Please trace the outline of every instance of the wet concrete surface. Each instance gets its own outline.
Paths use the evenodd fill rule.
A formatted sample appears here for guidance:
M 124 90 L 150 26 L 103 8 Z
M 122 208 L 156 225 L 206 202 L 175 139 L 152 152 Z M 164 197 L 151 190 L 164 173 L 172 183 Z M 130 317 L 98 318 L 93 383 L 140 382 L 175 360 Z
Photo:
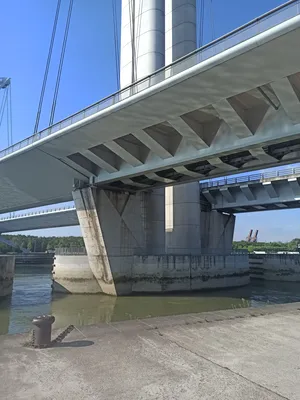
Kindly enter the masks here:
M 300 302 L 286 305 L 266 306 L 262 308 L 252 308 L 153 318 L 141 320 L 107 323 L 77 328 L 61 344 L 49 349 L 37 350 L 21 346 L 26 341 L 27 335 L 9 335 L 0 337 L 0 387 L 1 399 L 47 399 L 56 400 L 65 399 L 175 399 L 186 400 L 191 399 L 240 400 L 300 399 Z

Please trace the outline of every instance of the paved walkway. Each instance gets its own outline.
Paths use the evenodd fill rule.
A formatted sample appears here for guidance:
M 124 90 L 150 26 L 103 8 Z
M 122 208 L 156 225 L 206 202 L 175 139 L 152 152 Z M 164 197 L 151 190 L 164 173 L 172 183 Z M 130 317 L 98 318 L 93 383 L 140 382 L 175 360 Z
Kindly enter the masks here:
M 86 327 L 80 331 L 74 330 L 59 347 L 42 350 L 37 350 L 21 347 L 25 340 L 24 335 L 6 336 L 0 337 L 0 400 L 38 399 L 65 400 L 69 399 L 126 400 L 144 399 L 175 400 L 211 399 L 216 400 L 261 400 L 300 399 L 300 302 L 291 305 L 266 307 L 262 309 L 242 309 L 140 320 Z

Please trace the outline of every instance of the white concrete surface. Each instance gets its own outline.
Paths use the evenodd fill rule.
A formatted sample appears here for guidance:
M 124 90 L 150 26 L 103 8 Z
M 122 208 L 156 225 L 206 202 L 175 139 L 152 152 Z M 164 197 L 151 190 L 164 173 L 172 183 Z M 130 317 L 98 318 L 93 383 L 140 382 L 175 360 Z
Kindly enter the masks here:
M 270 157 L 261 157 L 262 147 L 281 142 L 283 150 L 289 148 L 291 140 L 299 138 L 300 129 L 289 111 L 292 96 L 281 104 L 270 84 L 280 81 L 286 76 L 293 89 L 297 93 L 300 59 L 300 55 L 294 51 L 300 40 L 300 18 L 295 10 L 295 16 L 265 31 L 262 22 L 247 31 L 255 30 L 256 36 L 245 40 L 245 32 L 234 36 L 235 46 L 226 49 L 226 43 L 217 44 L 214 50 L 208 49 L 210 57 L 191 67 L 189 61 L 185 70 L 128 98 L 110 106 L 69 126 L 65 127 L 19 151 L 0 159 L 0 181 L 0 212 L 71 200 L 71 194 L 74 177 L 85 181 L 91 179 L 94 183 L 102 185 L 126 179 L 143 178 L 144 174 L 153 173 L 163 174 L 173 167 L 189 167 L 201 177 L 204 173 L 210 176 L 220 176 L 227 172 L 239 172 L 299 161 L 299 153 L 293 148 L 289 155 L 282 158 L 271 151 Z M 232 118 L 219 113 L 220 104 L 225 98 L 233 111 L 255 134 L 248 136 L 242 135 L 232 122 Z M 180 117 L 201 139 L 204 144 L 203 148 L 196 147 L 169 123 Z M 121 153 L 116 154 L 104 145 L 113 141 L 141 161 L 143 165 L 133 166 L 123 159 Z M 259 155 L 236 167 L 232 162 L 219 158 L 231 155 L 238 158 L 243 151 Z M 170 176 L 167 185 L 198 178 L 184 175 L 178 178 Z M 280 107 L 275 110 L 257 88 L 262 88 L 270 99 Z M 268 19 L 268 26 L 277 23 L 280 18 L 280 14 Z M 254 110 L 265 110 L 267 106 L 267 112 L 259 112 L 259 120 Z M 166 185 L 162 181 L 156 185 Z M 111 167 L 108 171 L 105 165 Z M 299 106 L 295 104 L 293 110 Z
M 148 400 L 194 400 L 198 399 L 231 400 L 299 400 L 300 386 L 299 360 L 300 356 L 299 344 L 300 336 L 299 302 L 292 305 L 271 307 L 267 306 L 261 309 L 240 309 L 215 312 L 104 324 L 76 329 L 57 347 L 41 350 L 33 350 L 21 346 L 27 338 L 22 335 L 0 337 L 0 380 L 1 400 L 41 400 L 52 399 L 59 400 L 80 399 L 107 400 L 131 399 Z

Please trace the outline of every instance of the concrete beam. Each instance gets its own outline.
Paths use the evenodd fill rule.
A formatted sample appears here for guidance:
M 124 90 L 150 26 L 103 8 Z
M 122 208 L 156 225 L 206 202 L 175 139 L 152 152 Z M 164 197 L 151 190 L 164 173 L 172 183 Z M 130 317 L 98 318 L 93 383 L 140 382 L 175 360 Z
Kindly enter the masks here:
M 231 188 L 225 187 L 219 188 L 220 192 L 225 199 L 230 203 L 231 203 L 235 202 L 235 198 L 234 198 L 232 193 L 230 189 Z
M 276 191 L 272 182 L 263 182 L 262 184 L 263 186 L 266 190 L 270 198 L 277 198 L 278 196 L 277 192 Z
M 243 184 L 245 185 L 241 185 L 240 188 L 243 194 L 244 194 L 247 199 L 247 200 L 251 201 L 256 200 L 256 197 L 250 185 L 248 184 Z
M 274 157 L 270 155 L 266 154 L 263 148 L 256 148 L 252 149 L 249 149 L 249 151 L 253 157 L 255 157 L 260 161 L 264 163 L 273 163 L 277 161 L 278 160 Z
M 193 146 L 199 150 L 205 148 L 209 147 L 208 146 L 203 140 L 200 136 L 199 134 L 202 130 L 202 127 L 200 122 L 198 125 L 198 133 L 193 129 L 191 128 L 189 124 L 185 122 L 182 118 L 178 117 L 176 118 L 168 119 L 168 121 L 172 126 L 179 134 L 190 142 Z
M 216 157 L 214 158 L 209 158 L 208 161 L 212 166 L 216 166 L 215 167 L 225 171 L 232 171 L 238 169 L 235 167 L 230 165 L 223 162 L 220 158 Z
M 289 185 L 291 188 L 295 197 L 295 198 L 300 199 L 300 187 L 299 182 L 297 178 L 289 178 L 288 181 Z
M 212 194 L 210 190 L 202 190 L 201 192 L 206 199 L 207 199 L 209 203 L 214 204 L 216 204 L 216 200 L 214 196 Z
M 239 138 L 244 138 L 249 137 L 253 135 L 252 133 L 243 120 L 227 99 L 224 99 L 212 105 L 219 115 L 228 125 L 233 131 L 235 135 Z
M 177 172 L 184 175 L 192 177 L 199 178 L 199 179 L 203 177 L 204 177 L 204 175 L 197 172 L 191 171 L 184 166 L 181 166 L 177 167 L 172 168 Z
M 293 123 L 296 124 L 300 122 L 300 104 L 299 99 L 292 85 L 286 76 L 278 81 L 271 83 L 271 87 L 272 87 L 274 91 L 286 113 Z
M 121 182 L 127 185 L 128 185 L 140 188 L 142 189 L 143 188 L 148 188 L 151 186 L 142 183 L 136 182 L 129 178 L 123 178 L 125 179 L 121 179 Z
M 139 140 L 146 146 L 155 154 L 160 157 L 160 158 L 165 159 L 173 157 L 173 156 L 167 148 L 167 147 L 163 142 L 162 140 L 158 140 L 158 137 L 155 138 L 148 133 L 143 130 L 139 130 L 132 133 L 132 135 L 136 137 Z
M 289 207 L 285 204 L 281 203 L 276 203 L 275 206 L 281 209 L 287 208 Z
M 260 211 L 266 210 L 266 207 L 265 207 L 261 205 L 257 205 L 255 206 L 251 206 L 255 209 L 256 209 Z
M 110 142 L 106 143 L 103 145 L 105 146 L 114 153 L 116 154 L 122 159 L 129 164 L 133 166 L 138 166 L 143 165 L 143 162 L 137 158 L 134 154 L 126 149 L 115 141 Z
M 145 176 L 146 176 L 150 179 L 160 182 L 166 183 L 167 184 L 176 182 L 174 180 L 167 178 L 162 177 L 153 172 L 149 173 L 146 173 Z
M 75 154 L 67 157 L 64 160 L 67 164 L 75 170 L 82 174 L 83 176 L 88 177 L 97 175 L 92 171 L 93 170 L 87 166 L 88 162 L 85 162 L 81 159 L 76 157 L 79 155 Z
M 104 151 L 103 153 L 100 149 L 92 148 L 94 149 L 86 150 L 82 151 L 81 154 L 87 158 L 95 164 L 109 173 L 117 172 L 118 170 L 116 167 L 111 161 L 109 163 L 108 157 L 105 156 Z

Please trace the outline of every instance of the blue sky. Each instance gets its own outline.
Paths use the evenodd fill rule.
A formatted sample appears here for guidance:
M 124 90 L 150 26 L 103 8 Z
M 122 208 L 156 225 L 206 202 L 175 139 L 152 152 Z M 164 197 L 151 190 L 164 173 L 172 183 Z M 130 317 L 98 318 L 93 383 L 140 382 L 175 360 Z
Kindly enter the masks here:
M 12 80 L 13 124 L 13 140 L 16 142 L 32 134 L 35 120 L 56 5 L 56 0 L 2 0 L 1 5 L 1 20 L 0 27 L 1 49 L 0 76 L 9 76 Z M 55 121 L 59 120 L 112 93 L 117 89 L 112 10 L 112 0 L 74 0 L 74 7 L 56 111 Z M 283 0 L 212 0 L 212 15 L 210 10 L 211 0 L 206 0 L 204 42 L 208 42 L 214 37 L 218 37 L 284 2 Z M 281 211 L 237 215 L 236 238 L 240 239 L 246 237 L 250 228 L 260 230 L 260 240 L 289 240 L 300 235 L 300 226 L 293 222 L 300 217 L 300 210 L 287 210 Z M 59 24 L 40 125 L 40 130 L 48 124 L 65 21 L 69 2 L 63 0 Z M 61 228 L 32 232 L 47 235 L 80 235 L 80 228 Z M 6 132 L 0 128 L 0 149 L 7 146 Z M 213 15 L 213 30 L 210 16 Z M 121 0 L 117 0 L 119 11 Z

